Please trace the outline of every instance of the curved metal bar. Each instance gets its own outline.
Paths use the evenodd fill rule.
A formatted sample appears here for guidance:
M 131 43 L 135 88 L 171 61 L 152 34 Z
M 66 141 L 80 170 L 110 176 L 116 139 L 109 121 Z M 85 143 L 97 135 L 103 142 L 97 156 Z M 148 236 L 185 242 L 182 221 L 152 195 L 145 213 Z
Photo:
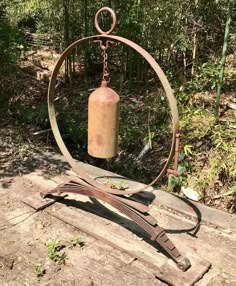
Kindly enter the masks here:
M 160 177 L 164 175 L 167 169 L 170 164 L 174 154 L 176 133 L 178 133 L 179 125 L 179 121 L 177 105 L 176 101 L 169 83 L 164 73 L 153 57 L 145 50 L 141 47 L 135 43 L 125 38 L 119 36 L 109 35 L 104 35 L 96 35 L 87 37 L 79 40 L 70 45 L 62 54 L 55 66 L 53 71 L 49 85 L 48 96 L 48 105 L 49 117 L 53 133 L 56 141 L 62 153 L 74 171 L 85 181 L 89 184 L 99 189 L 104 190 L 112 194 L 123 195 L 128 195 L 136 193 L 143 191 L 157 182 Z M 107 39 L 111 39 L 122 43 L 127 45 L 132 48 L 137 52 L 144 57 L 153 69 L 160 80 L 165 91 L 169 104 L 171 110 L 172 118 L 172 133 L 173 131 L 172 142 L 170 152 L 166 162 L 163 168 L 159 174 L 151 183 L 144 187 L 137 189 L 126 190 L 126 191 L 115 190 L 98 182 L 90 177 L 84 170 L 80 169 L 78 165 L 69 152 L 64 143 L 59 130 L 56 118 L 54 103 L 54 99 L 55 87 L 58 73 L 61 66 L 65 59 L 72 51 L 75 47 L 81 44 L 86 41 L 96 39 L 100 39 L 102 38 Z
M 97 12 L 95 16 L 95 26 L 98 32 L 102 34 L 103 35 L 108 35 L 114 31 L 116 25 L 117 19 L 116 21 L 116 16 L 115 12 L 110 8 L 108 7 L 104 7 L 97 11 Z M 98 22 L 98 18 L 101 13 L 103 12 L 106 11 L 110 13 L 112 18 L 112 25 L 110 29 L 106 32 L 101 29 Z

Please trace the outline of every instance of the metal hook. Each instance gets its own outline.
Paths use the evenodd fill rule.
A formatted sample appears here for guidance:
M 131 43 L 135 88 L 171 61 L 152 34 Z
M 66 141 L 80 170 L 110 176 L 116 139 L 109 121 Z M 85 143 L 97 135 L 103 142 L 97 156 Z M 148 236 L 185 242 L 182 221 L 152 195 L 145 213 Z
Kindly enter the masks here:
M 103 42 L 103 41 L 99 39 L 100 40 L 94 40 L 95 43 L 99 43 L 100 45 L 101 50 L 103 51 L 107 51 L 108 48 L 116 42 L 108 40 L 106 40 L 104 45 Z

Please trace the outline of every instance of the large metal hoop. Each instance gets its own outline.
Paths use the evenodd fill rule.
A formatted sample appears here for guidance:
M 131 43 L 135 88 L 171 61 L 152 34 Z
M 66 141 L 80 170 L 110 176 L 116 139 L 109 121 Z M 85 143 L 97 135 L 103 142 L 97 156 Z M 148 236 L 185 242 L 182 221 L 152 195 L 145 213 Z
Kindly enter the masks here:
M 160 177 L 164 175 L 167 169 L 170 164 L 174 154 L 176 133 L 178 133 L 179 125 L 179 119 L 177 105 L 176 101 L 169 83 L 164 73 L 153 57 L 145 50 L 141 47 L 135 43 L 125 38 L 117 36 L 111 35 L 107 35 L 103 34 L 101 35 L 97 35 L 91 36 L 78 40 L 72 44 L 64 51 L 59 59 L 56 64 L 53 71 L 49 85 L 48 94 L 48 105 L 49 117 L 53 133 L 56 141 L 62 153 L 72 168 L 75 173 L 79 175 L 81 179 L 82 179 L 89 184 L 102 190 L 104 190 L 110 193 L 120 195 L 125 195 L 137 193 L 143 191 L 151 186 L 157 182 Z M 144 57 L 153 69 L 161 82 L 166 94 L 169 104 L 171 112 L 172 118 L 172 142 L 170 152 L 166 162 L 163 168 L 159 174 L 151 183 L 146 186 L 136 190 L 132 189 L 124 191 L 117 190 L 110 188 L 90 177 L 85 171 L 80 168 L 76 161 L 72 157 L 64 143 L 59 130 L 56 118 L 54 103 L 54 98 L 57 76 L 62 65 L 65 59 L 72 51 L 75 47 L 81 44 L 86 41 L 94 39 L 102 39 L 100 38 L 111 39 L 120 42 L 127 45 L 132 48 L 137 52 Z

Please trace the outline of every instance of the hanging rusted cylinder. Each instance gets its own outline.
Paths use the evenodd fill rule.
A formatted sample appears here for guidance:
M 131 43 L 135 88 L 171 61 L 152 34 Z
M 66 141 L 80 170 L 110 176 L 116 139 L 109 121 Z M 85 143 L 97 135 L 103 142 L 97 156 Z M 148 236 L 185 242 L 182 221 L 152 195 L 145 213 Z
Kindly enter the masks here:
M 103 80 L 101 86 L 94 91 L 89 97 L 88 108 L 88 152 L 91 156 L 99 158 L 111 158 L 117 155 L 118 145 L 119 114 L 119 103 L 120 99 L 118 94 L 112 89 L 107 86 L 107 81 Z

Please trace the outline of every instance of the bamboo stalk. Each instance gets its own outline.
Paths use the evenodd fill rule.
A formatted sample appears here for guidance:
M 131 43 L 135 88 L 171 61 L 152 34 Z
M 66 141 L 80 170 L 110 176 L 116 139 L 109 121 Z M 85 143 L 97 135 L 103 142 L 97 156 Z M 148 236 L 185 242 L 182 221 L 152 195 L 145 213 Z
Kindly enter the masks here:
M 193 31 L 193 41 L 192 58 L 192 63 L 191 76 L 193 77 L 195 73 L 196 58 L 197 46 L 197 24 L 194 20 Z M 195 8 L 197 11 L 198 7 L 198 0 L 195 0 Z M 198 19 L 195 20 L 198 21 Z
M 232 16 L 234 4 L 235 0 L 229 0 L 228 7 L 228 13 L 226 25 L 225 30 L 224 42 L 223 46 L 222 55 L 220 66 L 219 81 L 218 79 L 217 95 L 216 99 L 215 114 L 216 119 L 218 122 L 219 115 L 219 111 L 221 95 L 222 83 L 223 83 L 224 71 L 225 66 L 226 58 L 228 43 L 229 36 L 230 32 L 230 27 Z

